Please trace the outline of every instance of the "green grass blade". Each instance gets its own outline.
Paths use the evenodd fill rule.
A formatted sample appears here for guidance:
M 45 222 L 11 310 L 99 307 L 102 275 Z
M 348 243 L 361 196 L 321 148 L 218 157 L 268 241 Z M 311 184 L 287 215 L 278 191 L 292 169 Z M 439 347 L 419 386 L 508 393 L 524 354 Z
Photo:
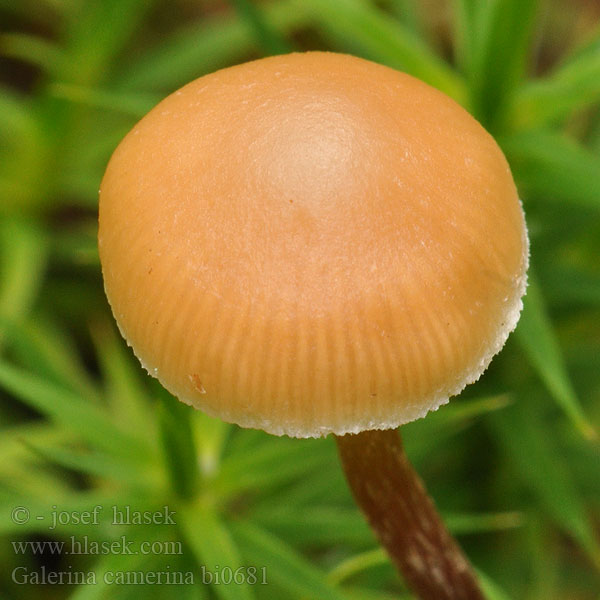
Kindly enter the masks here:
M 264 566 L 267 580 L 269 584 L 275 584 L 283 593 L 281 597 L 303 600 L 307 598 L 327 598 L 327 600 L 343 600 L 344 594 L 334 586 L 327 582 L 324 574 L 309 563 L 284 542 L 267 532 L 247 522 L 238 521 L 232 524 L 232 533 L 240 548 L 242 554 L 248 562 L 260 568 Z
M 532 516 L 530 521 L 525 541 L 530 563 L 531 581 L 529 595 L 532 600 L 545 600 L 553 595 L 554 591 L 560 588 L 560 567 L 557 553 L 548 552 L 548 548 L 552 545 L 553 530 L 541 516 Z
M 139 365 L 127 350 L 122 340 L 117 338 L 113 326 L 106 321 L 102 321 L 92 326 L 92 336 L 96 349 L 105 390 L 105 396 L 110 407 L 110 411 L 114 418 L 119 422 L 135 424 L 137 431 L 148 440 L 152 441 L 156 439 L 157 431 L 155 420 L 151 414 L 152 408 L 148 398 L 149 392 L 142 382 L 142 371 Z
M 420 2 L 413 0 L 390 0 L 390 9 L 395 17 L 409 30 L 416 36 L 422 39 L 429 41 L 431 35 L 427 28 L 424 17 L 424 8 Z
M 515 129 L 533 128 L 548 125 L 563 120 L 575 112 L 600 100 L 600 51 L 597 56 L 587 56 L 573 64 L 567 65 L 552 75 L 544 79 L 533 81 L 522 88 L 515 99 L 511 111 L 511 126 Z
M 338 507 L 318 507 L 310 506 L 302 509 L 301 520 L 293 509 L 275 509 L 270 506 L 253 512 L 253 522 L 271 531 L 282 539 L 293 539 L 295 543 L 308 547 L 330 547 L 333 539 L 338 544 L 347 544 L 354 547 L 362 547 L 371 546 L 375 543 L 374 536 L 362 514 L 354 508 Z M 444 521 L 452 533 L 459 535 L 486 533 L 516 528 L 524 525 L 526 519 L 520 512 L 512 512 L 491 513 L 444 514 Z
M 453 4 L 454 8 L 453 13 L 454 20 L 453 24 L 454 28 L 454 51 L 456 63 L 464 74 L 471 74 L 474 68 L 472 64 L 475 56 L 475 50 L 477 43 L 477 17 L 479 13 L 478 0 L 454 0 Z
M 389 559 L 384 550 L 379 548 L 350 557 L 334 568 L 329 575 L 328 580 L 335 584 L 338 584 L 351 577 L 372 567 L 383 565 L 389 563 Z M 487 600 L 510 600 L 508 596 L 499 588 L 499 586 L 479 570 L 477 570 L 477 575 L 480 581 L 482 589 Z M 356 596 L 358 598 L 365 598 L 365 594 Z M 405 598 L 413 598 L 412 595 Z M 374 595 L 373 598 L 378 597 Z
M 597 56 L 600 49 L 600 23 L 596 23 L 595 27 L 587 37 L 586 35 L 581 43 L 577 45 L 567 57 L 563 60 L 563 64 L 570 64 L 586 56 Z
M 556 445 L 554 436 L 548 434 L 548 422 L 539 407 L 530 399 L 523 399 L 504 411 L 499 412 L 488 420 L 505 456 L 504 464 L 510 468 L 519 479 L 523 488 L 530 491 L 534 496 L 533 508 L 542 507 L 563 531 L 574 538 L 587 553 L 595 564 L 600 568 L 600 546 L 596 539 L 593 527 L 588 519 L 583 501 L 573 482 L 569 469 Z
M 518 185 L 523 195 L 531 195 L 546 201 L 554 201 L 563 203 L 567 206 L 580 206 L 584 208 L 600 209 L 600 157 L 590 152 L 575 141 L 557 133 L 549 131 L 532 131 L 517 134 L 500 139 L 500 144 L 506 153 Z
M 459 11 L 460 21 L 458 25 L 460 43 L 458 49 L 458 53 L 468 76 L 471 99 L 470 107 L 476 117 L 490 130 L 497 131 L 501 128 L 507 103 L 524 73 L 538 6 L 537 0 L 493 0 L 486 2 L 461 2 Z
M 550 292 L 554 303 L 569 305 L 573 303 L 582 304 L 587 304 L 600 306 L 600 278 L 590 270 L 585 270 L 579 267 L 570 268 L 553 265 L 551 269 L 544 273 L 545 289 Z
M 465 93 L 463 82 L 457 74 L 408 29 L 401 24 L 392 20 L 370 4 L 362 0 L 338 0 L 327 2 L 319 0 L 305 0 L 304 4 L 320 28 L 343 49 L 357 51 L 366 57 L 411 74 L 439 89 L 460 102 L 465 102 Z
M 239 573 L 246 573 L 246 565 L 258 563 L 255 556 L 250 560 L 243 562 L 235 539 L 223 522 L 211 508 L 205 505 L 188 505 L 177 513 L 178 523 L 186 540 L 191 548 L 201 572 L 200 577 L 204 575 L 205 580 L 223 573 L 223 568 L 230 569 L 234 573 L 239 569 Z M 251 586 L 246 580 L 238 583 L 228 585 L 216 584 L 212 586 L 213 593 L 223 600 L 250 600 L 255 597 Z
M 269 55 L 283 54 L 293 51 L 293 46 L 272 27 L 263 14 L 262 10 L 250 0 L 230 0 L 230 3 L 234 6 L 241 18 L 247 22 L 249 27 L 253 30 L 257 40 L 264 51 Z
M 415 465 L 421 464 L 431 453 L 431 440 L 435 440 L 437 446 L 441 448 L 448 439 L 462 432 L 466 428 L 474 424 L 483 416 L 494 411 L 502 410 L 512 402 L 512 398 L 504 393 L 499 395 L 467 400 L 460 398 L 456 398 L 436 411 L 427 415 L 427 419 L 419 419 L 402 426 L 402 436 L 408 456 Z
M 48 535 L 48 527 L 52 524 L 51 508 L 54 504 L 59 510 L 72 513 L 88 511 L 97 506 L 103 507 L 99 517 L 106 522 L 107 518 L 112 519 L 111 507 L 115 505 L 120 507 L 128 505 L 138 510 L 157 510 L 156 506 L 138 495 L 130 494 L 122 489 L 106 489 L 102 491 L 94 490 L 82 492 L 65 489 L 53 486 L 40 490 L 40 493 L 30 494 L 23 490 L 19 487 L 18 492 L 8 488 L 0 487 L 0 534 L 24 535 L 33 531 Z M 89 535 L 94 539 L 99 533 L 98 525 L 70 522 L 60 526 L 60 533 L 64 535 Z M 32 518 L 26 523 L 15 523 L 11 516 L 11 510 L 16 506 L 25 506 L 29 511 L 31 516 L 43 516 L 41 520 Z M 48 494 L 49 489 L 53 489 L 53 495 L 49 499 Z
M 0 86 L 0 160 L 0 218 L 26 215 L 35 212 L 50 203 L 47 193 L 49 173 L 48 174 L 49 151 L 46 134 L 40 115 L 39 106 L 36 99 L 17 93 L 5 86 Z
M 190 420 L 193 414 L 193 409 L 189 406 L 184 404 L 165 391 L 160 394 L 161 401 L 159 411 L 160 432 L 167 472 L 174 490 L 180 497 L 189 499 L 195 497 L 200 485 L 200 477 L 197 452 Z
M 98 449 L 147 460 L 149 449 L 135 434 L 131 435 L 118 428 L 98 406 L 62 387 L 42 380 L 33 374 L 18 369 L 4 361 L 0 361 L 0 385 L 31 407 L 78 434 L 89 443 Z
M 56 469 L 47 469 L 48 463 L 36 455 L 32 454 L 27 444 L 31 443 L 55 446 L 76 443 L 75 435 L 55 426 L 47 421 L 38 420 L 17 425 L 3 427 L 0 439 L 0 455 L 2 459 L 0 463 L 0 492 L 17 489 L 21 496 L 42 497 L 47 496 L 47 490 L 51 488 L 58 497 L 69 491 L 68 481 L 62 481 Z
M 546 309 L 540 288 L 533 274 L 530 272 L 530 280 L 527 294 L 524 300 L 524 307 L 520 322 L 516 332 L 517 338 L 529 360 L 555 401 L 578 430 L 588 439 L 595 439 L 597 435 L 592 425 L 584 414 L 580 403 L 569 377 L 556 335 Z
M 325 497 L 330 504 L 337 505 L 355 506 L 352 499 L 337 456 L 337 450 L 332 440 L 328 448 L 330 459 L 320 467 L 312 471 L 306 476 L 301 477 L 292 483 L 276 489 L 276 496 L 268 495 L 256 499 L 255 505 L 259 508 L 268 510 L 274 499 L 282 506 L 286 506 L 291 511 L 302 511 L 313 505 L 322 503 Z
M 509 512 L 456 514 L 454 513 L 444 513 L 444 521 L 450 531 L 456 535 L 487 533 L 522 527 L 526 522 L 525 516 L 519 512 L 513 511 Z
M 55 232 L 53 252 L 53 256 L 57 262 L 73 267 L 88 267 L 96 272 L 100 267 L 97 236 L 97 224 L 87 223 L 82 227 L 71 228 L 66 231 Z
M 280 538 L 293 540 L 296 545 L 307 547 L 329 547 L 333 544 L 347 544 L 354 547 L 372 546 L 374 542 L 374 536 L 361 513 L 356 508 L 311 506 L 295 509 L 287 506 L 283 509 L 274 508 L 269 502 L 269 505 L 253 512 L 252 521 L 271 531 Z M 302 518 L 298 518 L 298 510 L 301 510 Z
M 0 318 L 0 328 L 5 326 L 11 349 L 15 356 L 26 367 L 35 372 L 44 379 L 52 381 L 88 399 L 92 402 L 98 402 L 100 398 L 99 392 L 82 363 L 76 349 L 63 330 L 49 319 L 36 314 L 33 318 L 20 323 L 7 321 Z
M 219 16 L 166 37 L 142 58 L 130 63 L 119 75 L 115 82 L 119 88 L 143 90 L 163 90 L 176 88 L 193 79 L 239 60 L 256 47 L 256 40 L 254 34 L 238 16 Z M 264 7 L 264 17 L 281 36 L 309 22 L 302 0 L 285 0 L 271 3 Z
M 101 557 L 93 566 L 92 570 L 95 575 L 96 584 L 78 585 L 67 599 L 72 600 L 120 600 L 127 600 L 139 598 L 153 600 L 155 590 L 172 586 L 138 584 L 134 585 L 121 585 L 114 583 L 116 574 L 122 573 L 127 574 L 132 573 L 165 572 L 164 558 L 160 563 L 156 557 L 140 554 L 122 555 L 113 553 Z M 193 587 L 189 585 L 176 585 L 176 589 Z M 185 598 L 182 593 L 178 593 L 177 598 Z
M 328 574 L 328 581 L 333 585 L 339 585 L 344 581 L 374 566 L 389 564 L 390 560 L 388 556 L 383 548 L 376 548 L 351 556 L 340 563 Z
M 135 32 L 146 13 L 152 5 L 152 0 L 91 0 L 84 2 L 73 3 L 67 21 L 63 44 L 64 52 L 62 61 L 58 63 L 53 75 L 55 80 L 89 86 L 103 79 L 115 57 Z
M 57 16 L 65 3 L 52 0 L 22 0 L 18 2 L 14 0 L 0 0 L 0 8 L 6 16 L 17 17 L 34 23 L 41 27 L 47 26 L 48 22 L 52 22 Z
M 196 443 L 198 450 L 198 459 L 203 478 L 210 479 L 216 475 L 220 469 L 223 456 L 228 438 L 234 426 L 215 417 L 211 417 L 200 411 L 195 411 L 192 421 Z
M 415 597 L 407 592 L 404 594 L 399 594 L 396 592 L 383 592 L 373 589 L 364 587 L 364 586 L 353 585 L 351 586 L 344 586 L 343 589 L 346 596 L 346 600 L 414 600 Z
M 476 569 L 477 575 L 483 592 L 487 600 L 511 600 L 510 596 L 500 588 L 498 584 L 490 579 L 489 577 L 480 571 L 481 570 Z
M 48 94 L 56 98 L 90 107 L 113 111 L 138 119 L 145 115 L 149 110 L 161 100 L 159 95 L 149 93 L 131 92 L 123 92 L 94 88 L 85 87 L 80 85 L 63 83 L 55 83 L 48 86 Z
M 414 600 L 414 595 L 407 593 L 403 594 L 380 591 L 374 589 L 370 589 L 360 586 L 353 585 L 351 586 L 344 586 L 343 589 L 347 600 Z
M 24 442 L 27 447 L 41 458 L 66 468 L 85 474 L 110 480 L 116 480 L 130 485 L 144 483 L 147 479 L 146 472 L 140 469 L 138 465 L 132 465 L 103 453 L 95 452 L 86 452 L 83 448 L 79 450 L 34 442 Z
M 315 472 L 326 465 L 331 457 L 326 451 L 320 440 L 303 440 L 280 438 L 267 439 L 269 440 L 250 454 L 229 456 L 223 462 L 218 477 L 215 481 L 215 486 L 224 494 L 238 493 L 245 490 L 259 490 L 263 493 L 283 484 L 288 483 L 310 472 Z
M 523 86 L 516 96 L 511 111 L 512 126 L 516 128 L 530 128 L 544 126 L 565 119 L 578 110 L 600 101 L 600 27 L 595 36 L 548 76 L 541 79 L 534 80 Z
M 39 36 L 21 33 L 2 33 L 0 36 L 0 55 L 23 61 L 48 71 L 62 58 L 60 48 L 53 43 Z
M 45 236 L 37 225 L 16 219 L 5 219 L 0 226 L 0 316 L 4 322 L 12 322 L 19 323 L 29 311 L 35 300 L 41 286 L 43 274 L 46 264 L 48 252 L 48 247 Z M 0 348 L 4 337 L 3 331 L 4 323 L 0 322 Z

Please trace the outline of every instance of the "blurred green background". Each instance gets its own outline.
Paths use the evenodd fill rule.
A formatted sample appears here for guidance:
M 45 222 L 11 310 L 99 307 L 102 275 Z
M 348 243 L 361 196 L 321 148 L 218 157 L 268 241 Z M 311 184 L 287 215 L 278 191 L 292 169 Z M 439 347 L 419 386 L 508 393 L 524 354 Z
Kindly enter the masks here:
M 109 156 L 125 133 L 160 99 L 188 81 L 216 69 L 266 55 L 298 50 L 327 49 L 353 53 L 413 74 L 457 99 L 495 136 L 509 159 L 526 211 L 531 237 L 532 268 L 525 310 L 517 331 L 480 381 L 435 414 L 403 428 L 407 451 L 452 529 L 481 574 L 490 599 L 595 600 L 600 599 L 600 247 L 600 3 L 590 0 L 425 0 L 0 0 L 0 579 L 0 599 L 286 599 L 377 600 L 411 598 L 355 508 L 342 476 L 333 441 L 279 438 L 217 422 L 176 402 L 145 374 L 116 331 L 103 291 L 96 244 L 98 186 Z M 114 524 L 112 507 L 134 511 L 174 511 L 173 524 Z M 156 585 L 144 573 L 193 573 L 196 585 Z M 45 572 L 47 581 L 63 572 L 63 585 L 36 584 L 32 574 Z M 114 583 L 118 574 L 137 573 L 136 585 Z M 96 580 L 78 587 L 76 571 Z M 117 553 L 124 539 L 137 554 Z M 74 555 L 71 538 L 89 545 Z M 91 543 L 118 543 L 105 553 Z M 62 549 L 44 542 L 66 543 Z

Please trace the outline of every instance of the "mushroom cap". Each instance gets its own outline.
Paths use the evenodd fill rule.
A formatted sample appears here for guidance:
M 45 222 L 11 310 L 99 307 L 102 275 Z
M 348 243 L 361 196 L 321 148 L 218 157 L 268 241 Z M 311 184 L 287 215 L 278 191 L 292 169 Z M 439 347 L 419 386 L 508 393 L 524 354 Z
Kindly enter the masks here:
M 442 93 L 406 74 L 348 55 L 314 52 L 266 58 L 206 75 L 167 97 L 136 125 L 114 152 L 102 182 L 100 195 L 99 246 L 106 293 L 122 333 L 146 369 L 179 399 L 223 420 L 277 434 L 304 437 L 392 428 L 426 414 L 479 377 L 517 324 L 526 285 L 528 242 L 523 212 L 507 162 L 494 140 L 466 111 Z

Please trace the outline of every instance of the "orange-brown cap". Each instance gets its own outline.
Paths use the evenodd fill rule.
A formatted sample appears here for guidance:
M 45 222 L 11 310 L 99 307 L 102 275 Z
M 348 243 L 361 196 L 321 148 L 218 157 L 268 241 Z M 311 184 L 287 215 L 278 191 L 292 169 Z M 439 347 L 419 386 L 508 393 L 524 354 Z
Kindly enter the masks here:
M 521 205 L 505 158 L 493 139 L 467 112 L 443 94 L 406 74 L 348 55 L 314 52 L 266 58 L 204 76 L 166 98 L 136 125 L 114 152 L 101 185 L 99 245 L 107 296 L 121 331 L 147 370 L 180 399 L 222 419 L 274 433 L 301 437 L 395 427 L 438 407 L 481 374 L 517 323 L 526 282 L 528 243 Z

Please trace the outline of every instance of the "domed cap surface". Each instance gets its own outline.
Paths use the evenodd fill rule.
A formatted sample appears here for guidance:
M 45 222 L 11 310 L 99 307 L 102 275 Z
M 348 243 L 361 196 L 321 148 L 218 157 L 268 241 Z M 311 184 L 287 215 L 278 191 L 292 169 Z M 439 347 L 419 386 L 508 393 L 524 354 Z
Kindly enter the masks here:
M 443 94 L 406 74 L 351 56 L 316 52 L 273 57 L 226 69 L 194 81 L 165 99 L 134 127 L 113 154 L 101 185 L 99 245 L 107 296 L 121 330 L 143 365 L 180 399 L 226 421 L 300 437 L 394 427 L 433 410 L 480 375 L 516 324 L 525 287 L 528 250 L 523 213 L 506 160 L 493 139 L 468 113 Z

